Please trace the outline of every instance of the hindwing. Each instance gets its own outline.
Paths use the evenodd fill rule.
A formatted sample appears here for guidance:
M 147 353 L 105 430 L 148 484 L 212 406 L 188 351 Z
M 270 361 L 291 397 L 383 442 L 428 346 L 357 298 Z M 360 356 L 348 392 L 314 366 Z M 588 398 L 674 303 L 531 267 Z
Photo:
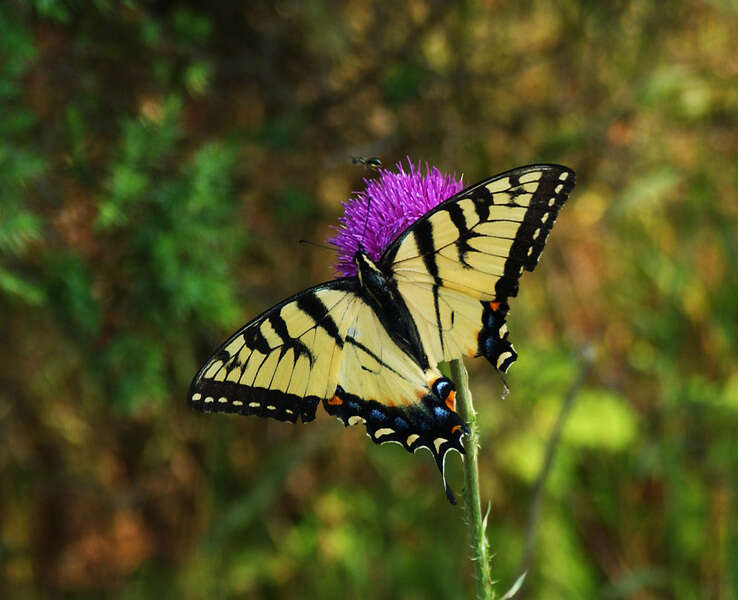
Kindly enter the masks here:
M 326 411 L 342 420 L 345 425 L 364 424 L 370 438 L 377 444 L 395 442 L 411 452 L 426 447 L 434 457 L 443 478 L 444 487 L 450 502 L 456 502 L 445 480 L 445 458 L 450 449 L 465 453 L 460 439 L 469 429 L 456 412 L 454 384 L 434 367 L 423 367 L 395 343 L 375 311 L 360 299 L 356 299 L 359 307 L 345 337 L 338 377 L 338 385 L 333 397 L 324 401 Z

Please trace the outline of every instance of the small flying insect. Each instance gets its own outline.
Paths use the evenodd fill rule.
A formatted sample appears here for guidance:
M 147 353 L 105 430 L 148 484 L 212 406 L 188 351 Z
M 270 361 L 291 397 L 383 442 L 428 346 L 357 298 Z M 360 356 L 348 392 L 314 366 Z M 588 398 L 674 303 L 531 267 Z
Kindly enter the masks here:
M 366 158 L 362 156 L 351 156 L 352 162 L 355 165 L 360 164 L 367 168 L 378 170 L 382 165 L 381 160 L 377 157 L 372 157 Z

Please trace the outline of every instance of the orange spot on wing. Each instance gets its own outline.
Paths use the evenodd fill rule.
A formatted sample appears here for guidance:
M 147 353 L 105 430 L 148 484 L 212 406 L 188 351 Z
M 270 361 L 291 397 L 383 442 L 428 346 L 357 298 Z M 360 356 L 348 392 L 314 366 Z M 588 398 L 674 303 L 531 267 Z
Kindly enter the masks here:
M 500 304 L 500 302 L 492 301 L 488 303 L 490 304 L 489 305 L 492 310 L 496 312 L 499 308 Z
M 445 404 L 449 409 L 450 410 L 455 412 L 455 391 L 451 390 L 445 400 Z
M 475 357 L 478 356 L 478 348 L 473 347 L 469 347 L 468 349 L 467 347 L 467 355 L 471 357 Z M 483 330 L 479 329 L 475 331 L 473 340 L 479 341 L 479 336 Z
M 327 400 L 327 404 L 335 406 L 339 406 L 343 404 L 343 400 L 335 394 L 331 399 Z
M 451 432 L 452 435 L 458 430 L 462 427 L 460 425 L 456 425 L 452 427 Z

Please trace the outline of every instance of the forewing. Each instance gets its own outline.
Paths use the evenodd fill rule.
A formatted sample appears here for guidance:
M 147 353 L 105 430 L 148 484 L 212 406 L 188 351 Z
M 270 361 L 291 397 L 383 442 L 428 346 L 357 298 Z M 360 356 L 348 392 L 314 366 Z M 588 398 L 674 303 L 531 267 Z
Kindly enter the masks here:
M 300 293 L 270 309 L 244 326 L 226 341 L 204 364 L 192 382 L 189 393 L 189 402 L 194 408 L 209 412 L 227 412 L 259 416 L 294 422 L 300 417 L 303 422 L 313 420 L 319 400 L 333 397 L 347 328 L 352 320 L 358 283 L 353 277 L 322 284 Z
M 523 270 L 532 271 L 537 264 L 549 233 L 574 184 L 574 171 L 559 165 L 532 165 L 506 172 L 474 185 L 442 203 L 401 234 L 386 251 L 380 262 L 380 268 L 395 279 L 399 291 L 414 316 L 429 358 L 434 364 L 464 355 L 483 355 L 504 373 L 517 356 L 507 337 L 506 318 L 509 298 L 517 295 L 519 280 Z

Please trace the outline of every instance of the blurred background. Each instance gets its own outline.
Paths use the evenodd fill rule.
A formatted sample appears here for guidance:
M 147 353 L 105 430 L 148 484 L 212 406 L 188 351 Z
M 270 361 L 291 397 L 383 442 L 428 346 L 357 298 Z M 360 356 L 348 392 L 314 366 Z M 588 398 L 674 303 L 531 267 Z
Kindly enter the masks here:
M 504 2 L 222 1 L 209 8 L 197 1 L 7 0 L 0 5 L 0 594 L 5 598 L 148 598 L 470 598 L 475 588 L 462 510 L 447 503 L 432 459 L 393 446 L 376 447 L 357 429 L 345 429 L 324 414 L 308 426 L 193 413 L 185 404 L 186 388 L 202 361 L 238 326 L 285 296 L 332 276 L 332 252 L 297 244 L 299 237 L 321 242 L 331 235 L 342 204 L 370 173 L 351 164 L 350 155 L 379 156 L 389 168 L 407 156 L 464 176 L 465 183 L 535 160 L 563 163 L 577 170 L 578 185 L 560 216 L 537 272 L 525 275 L 508 322 L 520 358 L 510 371 L 508 398 L 486 360 L 468 361 L 482 431 L 481 482 L 500 593 L 528 567 L 524 598 L 738 598 L 738 7 L 733 0 Z M 462 489 L 460 460 L 449 458 L 451 486 Z

